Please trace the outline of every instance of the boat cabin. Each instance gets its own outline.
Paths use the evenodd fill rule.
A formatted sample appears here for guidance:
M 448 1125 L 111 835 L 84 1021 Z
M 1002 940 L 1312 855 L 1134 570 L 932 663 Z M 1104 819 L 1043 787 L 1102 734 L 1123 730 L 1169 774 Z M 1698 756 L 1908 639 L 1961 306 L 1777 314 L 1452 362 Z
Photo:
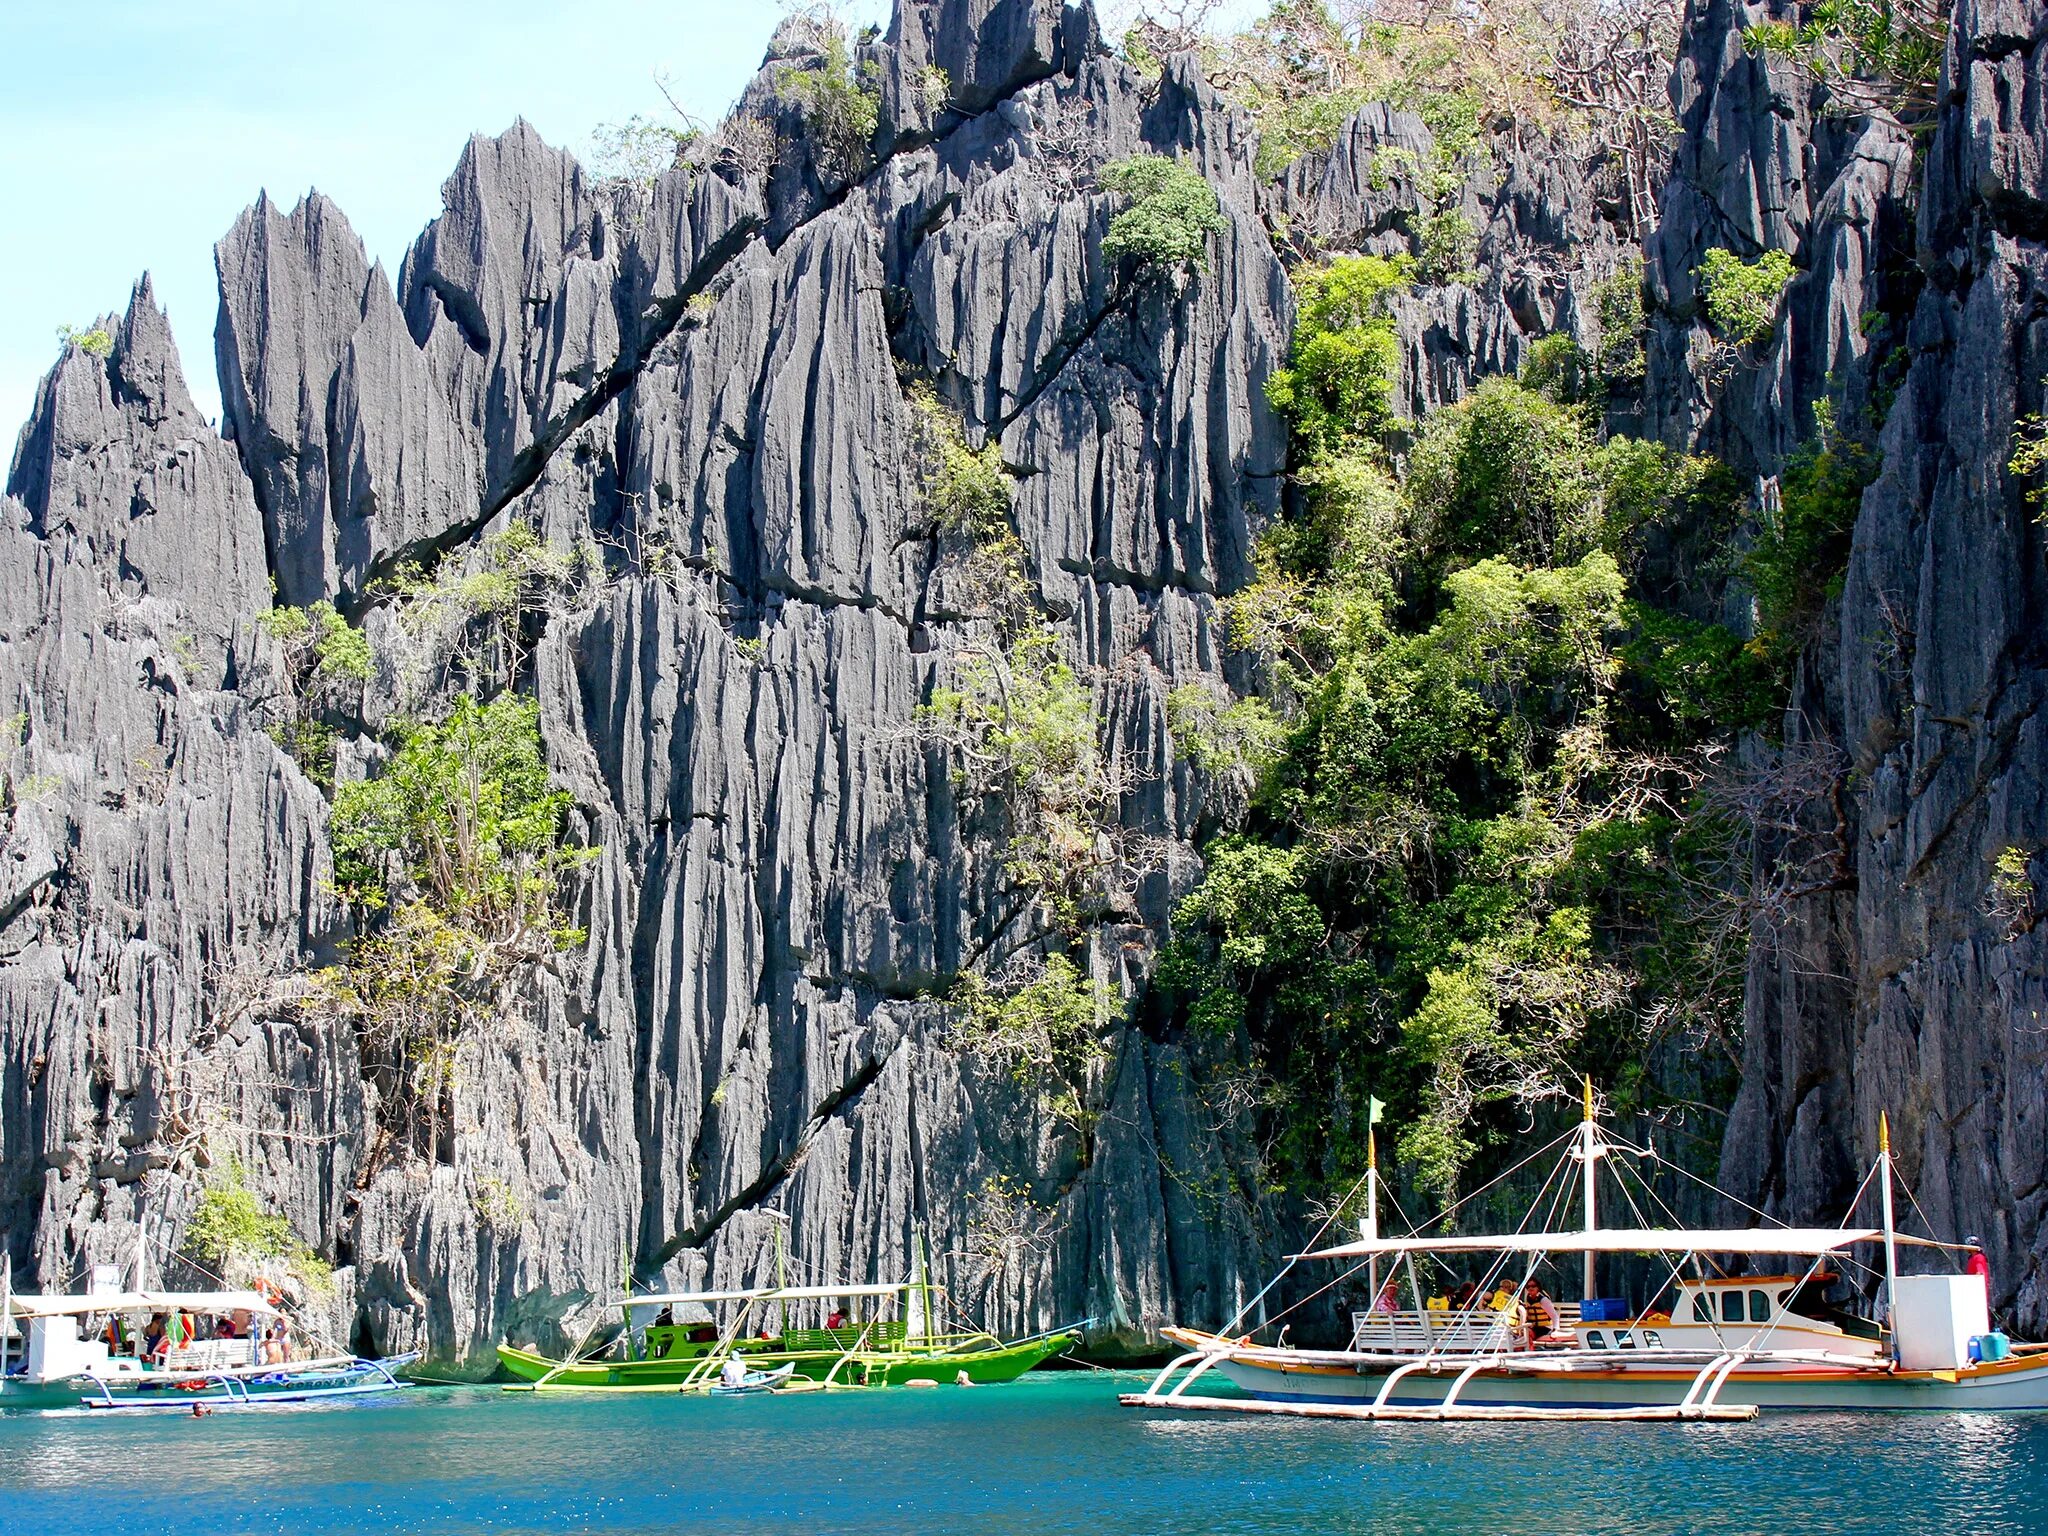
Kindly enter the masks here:
M 1808 1351 L 1867 1359 L 1883 1358 L 1886 1347 L 1879 1327 L 1826 1304 L 1823 1294 L 1836 1277 L 1825 1270 L 1805 1277 L 1788 1275 L 1728 1277 L 1680 1282 L 1671 1311 L 1605 1329 L 1587 1327 L 1583 1346 L 1591 1349 L 1631 1347 L 1621 1335 L 1632 1330 L 1658 1334 L 1662 1347 L 1692 1350 L 1767 1347 L 1775 1351 Z

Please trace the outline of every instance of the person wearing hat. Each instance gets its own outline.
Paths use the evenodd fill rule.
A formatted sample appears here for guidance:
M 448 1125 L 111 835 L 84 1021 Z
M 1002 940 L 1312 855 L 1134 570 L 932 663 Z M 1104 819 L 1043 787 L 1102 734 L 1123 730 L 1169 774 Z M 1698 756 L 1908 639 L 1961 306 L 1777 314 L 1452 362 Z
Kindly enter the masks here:
M 1964 1267 L 1965 1273 L 1981 1277 L 1986 1291 L 1987 1307 L 1989 1303 L 1990 1277 L 1990 1268 L 1988 1260 L 1982 1249 L 1982 1242 L 1978 1236 L 1970 1235 L 1965 1238 L 1965 1245 L 1969 1251 Z

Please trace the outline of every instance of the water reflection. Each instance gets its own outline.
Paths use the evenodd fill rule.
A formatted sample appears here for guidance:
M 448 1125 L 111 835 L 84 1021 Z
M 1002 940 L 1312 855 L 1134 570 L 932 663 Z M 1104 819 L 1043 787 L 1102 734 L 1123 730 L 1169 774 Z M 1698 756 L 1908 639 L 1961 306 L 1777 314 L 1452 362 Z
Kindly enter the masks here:
M 2048 1500 L 2028 1472 L 2048 1448 L 2048 1423 L 1979 1417 L 1769 1416 L 1750 1425 L 1360 1424 L 1144 1413 L 1115 1405 L 1126 1379 L 1070 1375 L 990 1390 L 734 1400 L 560 1398 L 435 1389 L 381 1402 L 202 1419 L 0 1419 L 0 1531 L 80 1536 L 176 1529 L 184 1536 L 313 1529 L 351 1533 L 700 1532 L 1053 1532 L 1416 1533 L 1457 1530 L 1738 1533 L 1769 1527 L 1869 1533 L 1921 1526 L 1998 1533 L 2048 1530 Z

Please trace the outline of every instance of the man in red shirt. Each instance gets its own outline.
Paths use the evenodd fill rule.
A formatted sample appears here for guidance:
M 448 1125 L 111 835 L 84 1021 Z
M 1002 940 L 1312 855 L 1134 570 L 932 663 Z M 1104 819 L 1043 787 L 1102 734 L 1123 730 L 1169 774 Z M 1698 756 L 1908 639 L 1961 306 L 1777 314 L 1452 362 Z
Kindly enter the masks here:
M 1988 1306 L 1989 1298 L 1990 1266 L 1987 1258 L 1982 1249 L 1981 1238 L 1972 1235 L 1965 1238 L 1965 1244 L 1969 1251 L 1964 1267 L 1966 1273 L 1980 1277 L 1984 1283 Z

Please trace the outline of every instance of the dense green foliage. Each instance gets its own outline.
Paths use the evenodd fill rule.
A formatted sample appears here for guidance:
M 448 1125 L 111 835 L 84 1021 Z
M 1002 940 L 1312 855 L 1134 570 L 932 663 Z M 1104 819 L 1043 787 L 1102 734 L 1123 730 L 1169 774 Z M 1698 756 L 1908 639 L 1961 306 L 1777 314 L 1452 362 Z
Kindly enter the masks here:
M 1394 422 L 1393 393 L 1399 354 L 1392 323 L 1384 309 L 1384 296 L 1407 283 L 1412 267 L 1406 260 L 1352 255 L 1297 273 L 1297 324 L 1287 366 L 1271 373 L 1266 385 L 1267 400 L 1288 422 L 1309 457 L 1324 457 L 1376 444 Z
M 102 326 L 81 329 L 66 325 L 59 327 L 57 332 L 61 345 L 67 347 L 76 346 L 90 356 L 103 359 L 110 355 L 113 347 L 113 338 Z
M 1103 1057 L 1102 1031 L 1122 1014 L 1114 991 L 1091 978 L 1062 953 L 1047 954 L 1037 975 L 1007 987 L 994 985 L 976 971 L 960 973 L 948 998 L 953 1020 L 952 1040 L 958 1048 L 972 1051 L 1021 1086 L 1043 1088 L 1078 1105 L 1077 1088 L 1087 1069 Z
M 1767 251 L 1748 264 L 1724 248 L 1709 248 L 1698 273 L 1710 324 L 1729 343 L 1738 347 L 1766 340 L 1775 326 L 1779 302 L 1795 271 L 1790 257 L 1780 250 Z
M 2048 467 L 2048 418 L 2040 413 L 2027 413 L 2015 422 L 2011 454 L 2006 466 L 2008 473 L 2021 481 L 2037 480 Z M 2036 518 L 2048 521 L 2048 487 L 2036 482 L 2025 493 L 2029 502 L 2041 509 Z
M 1122 205 L 1111 219 L 1103 244 L 1104 255 L 1113 262 L 1129 258 L 1142 269 L 1170 270 L 1180 268 L 1207 269 L 1207 239 L 1230 228 L 1214 188 L 1190 164 L 1153 154 L 1141 154 L 1107 165 L 1100 174 L 1100 184 Z
M 246 1171 L 239 1159 L 229 1156 L 216 1164 L 185 1226 L 181 1252 L 205 1266 L 212 1277 L 232 1285 L 246 1284 L 260 1273 L 290 1278 L 315 1291 L 325 1290 L 331 1279 L 331 1268 L 294 1234 L 286 1218 L 266 1209 L 248 1185 Z
M 1816 0 L 1804 9 L 1804 20 L 1768 20 L 1743 29 L 1744 45 L 1753 52 L 1798 63 L 1828 84 L 1839 99 L 1836 110 L 1855 112 L 1881 108 L 1913 126 L 1921 126 L 1934 103 L 1953 0 Z
M 924 504 L 941 530 L 977 541 L 997 537 L 1008 530 L 1012 484 L 996 440 L 991 436 L 978 451 L 968 447 L 960 420 L 943 403 L 927 383 L 913 387 L 908 395 L 916 429 L 915 443 L 920 452 Z
M 486 934 L 504 935 L 547 925 L 557 876 L 577 856 L 562 843 L 562 825 L 571 797 L 551 788 L 541 755 L 537 703 L 511 694 L 484 704 L 463 695 L 444 722 L 403 728 L 391 758 L 377 777 L 341 786 L 335 797 L 332 825 L 337 884 L 359 905 L 380 910 L 394 898 L 427 900 L 437 912 Z
M 258 617 L 259 627 L 277 643 L 283 663 L 283 692 L 267 730 L 315 783 L 331 789 L 336 725 L 355 707 L 375 668 L 368 636 L 350 625 L 330 602 L 323 599 L 304 608 L 275 606 Z
M 1115 860 L 1109 847 L 1121 787 L 1101 751 L 1093 689 L 1061 655 L 1058 638 L 1043 625 L 1028 628 L 1002 650 L 978 646 L 961 652 L 955 685 L 935 688 L 920 716 L 928 732 L 954 749 L 961 764 L 955 782 L 976 803 L 1000 805 L 1012 828 L 1005 866 L 1012 881 L 1042 898 L 1056 926 L 1072 934 L 1096 919 L 1105 905 Z
M 1406 1177 L 1442 1191 L 1508 1122 L 1507 1109 L 1566 1093 L 1586 1069 L 1627 1095 L 1649 1095 L 1660 1030 L 1684 1027 L 1694 1041 L 1735 1028 L 1741 998 L 1715 882 L 1730 834 L 1697 795 L 1710 749 L 1768 718 L 1783 689 L 1767 659 L 1735 634 L 1630 593 L 1632 567 L 1700 522 L 1736 515 L 1710 503 L 1734 491 L 1711 464 L 1626 438 L 1602 441 L 1591 403 L 1640 362 L 1635 273 L 1616 286 L 1612 369 L 1563 340 L 1537 347 L 1524 380 L 1492 379 L 1421 424 L 1398 478 L 1382 447 L 1391 424 L 1392 336 L 1380 306 L 1406 268 L 1365 257 L 1301 271 L 1296 345 L 1270 396 L 1295 429 L 1299 463 L 1289 515 L 1260 545 L 1258 581 L 1229 601 L 1229 638 L 1257 660 L 1276 736 L 1246 826 L 1208 846 L 1205 880 L 1182 904 L 1156 980 L 1199 1037 L 1238 1042 L 1252 1070 L 1282 1082 L 1343 1086 L 1299 1113 L 1271 1106 L 1272 1182 L 1309 1193 L 1341 1187 L 1359 1170 L 1366 1089 L 1392 1106 Z
M 1765 651 L 1786 659 L 1808 640 L 1825 601 L 1839 591 L 1849 556 L 1851 535 L 1863 492 L 1875 477 L 1877 466 L 1874 450 L 1828 428 L 1829 414 L 1822 407 L 1822 433 L 1795 453 L 1780 478 L 1777 504 L 1765 506 L 1743 570 L 1757 601 L 1759 640 Z

